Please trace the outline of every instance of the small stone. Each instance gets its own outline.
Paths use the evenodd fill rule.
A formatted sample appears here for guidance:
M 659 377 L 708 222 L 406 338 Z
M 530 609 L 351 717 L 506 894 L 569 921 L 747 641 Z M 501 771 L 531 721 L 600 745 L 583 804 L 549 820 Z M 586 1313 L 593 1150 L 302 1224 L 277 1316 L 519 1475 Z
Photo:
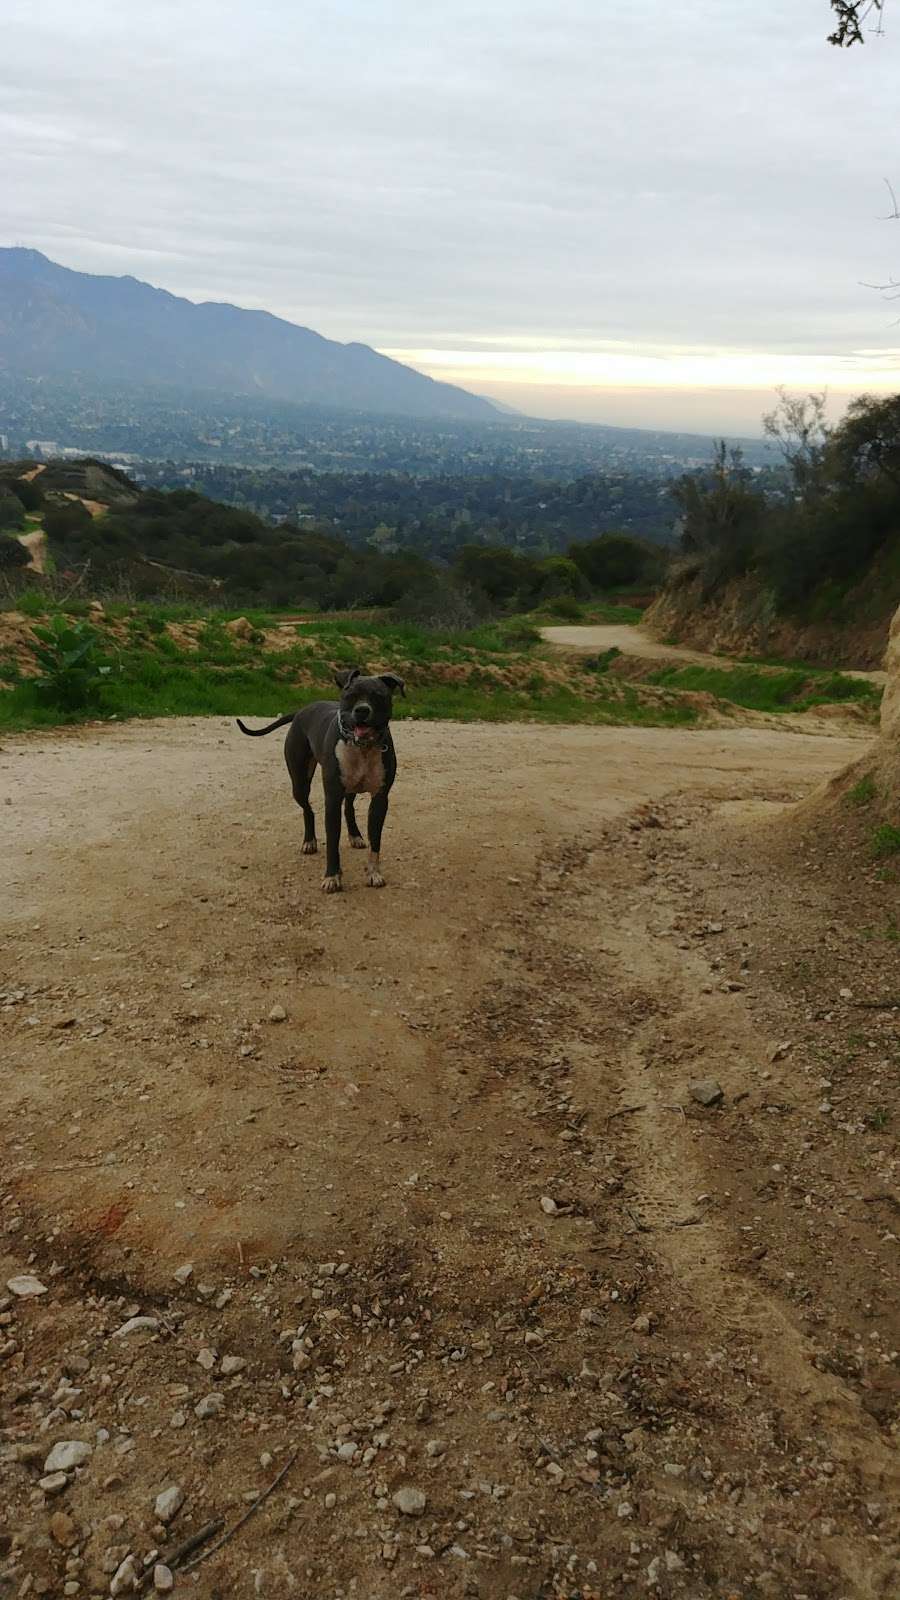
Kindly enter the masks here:
M 195 1415 L 201 1420 L 206 1420 L 217 1416 L 223 1411 L 225 1404 L 224 1396 L 214 1392 L 200 1400 L 194 1408 Z
M 392 1495 L 392 1502 L 396 1509 L 406 1516 L 419 1516 L 425 1511 L 427 1503 L 427 1497 L 422 1491 L 410 1486 L 403 1486 Z
M 179 1284 L 184 1285 L 189 1281 L 194 1269 L 192 1263 L 185 1263 L 173 1271 L 173 1276 Z
M 239 1357 L 230 1355 L 222 1358 L 221 1365 L 221 1371 L 224 1376 L 230 1376 L 235 1375 L 243 1370 L 246 1365 L 246 1359 Z
M 67 1513 L 60 1511 L 51 1516 L 49 1525 L 51 1536 L 57 1544 L 66 1549 L 70 1548 L 77 1542 L 78 1534 L 75 1522 Z
M 652 1332 L 652 1320 L 649 1315 L 643 1314 L 635 1318 L 631 1325 L 633 1331 L 648 1335 Z
M 68 1485 L 68 1475 L 62 1471 L 58 1471 L 41 1478 L 38 1483 L 46 1496 L 60 1494 Z
M 28 1274 L 23 1274 L 9 1279 L 6 1283 L 7 1289 L 14 1295 L 21 1298 L 40 1296 L 48 1292 L 47 1287 L 35 1276 Z
M 156 1518 L 166 1526 L 172 1521 L 184 1504 L 185 1496 L 183 1489 L 177 1484 L 169 1487 L 161 1492 L 156 1498 L 154 1507 Z
M 182 1410 L 176 1410 L 172 1415 L 169 1423 L 170 1427 L 177 1429 L 183 1428 L 187 1422 L 187 1414 Z
M 540 1198 L 540 1206 L 542 1211 L 549 1216 L 555 1216 L 558 1211 L 558 1207 L 555 1201 L 550 1197 L 545 1195 Z
M 93 1447 L 88 1443 L 81 1441 L 61 1441 L 54 1445 L 44 1463 L 44 1472 L 48 1474 L 59 1472 L 69 1472 L 84 1464 L 93 1455 Z
M 445 1454 L 447 1446 L 445 1441 L 438 1439 L 430 1439 L 426 1445 L 426 1455 L 432 1458 L 440 1458 Z
M 166 1593 L 172 1590 L 174 1586 L 174 1578 L 171 1569 L 163 1563 L 158 1563 L 154 1566 L 153 1575 L 153 1581 L 155 1590 L 160 1593 Z
M 116 1338 L 123 1338 L 140 1331 L 154 1332 L 158 1330 L 159 1322 L 157 1318 L 150 1316 L 132 1316 L 111 1335 Z
M 324 1505 L 326 1509 L 333 1510 L 337 1503 L 337 1497 L 334 1492 L 330 1492 L 324 1496 Z
M 280 1004 L 274 1004 L 271 1008 L 268 1014 L 268 1019 L 270 1023 L 280 1023 L 286 1020 L 287 1013 L 284 1007 Z
M 664 1558 L 666 1570 L 671 1573 L 685 1570 L 685 1563 L 677 1553 L 667 1549 L 664 1553 Z
M 708 1078 L 693 1082 L 689 1087 L 690 1096 L 698 1103 L 706 1107 L 710 1107 L 719 1104 L 722 1100 L 725 1094 L 716 1079 Z
M 110 1595 L 114 1597 L 135 1592 L 138 1585 L 139 1574 L 137 1564 L 133 1555 L 129 1554 L 122 1562 L 113 1576 L 110 1585 Z
M 203 1348 L 199 1351 L 196 1359 L 203 1369 L 207 1371 L 211 1371 L 215 1365 L 216 1359 L 216 1352 L 209 1348 Z

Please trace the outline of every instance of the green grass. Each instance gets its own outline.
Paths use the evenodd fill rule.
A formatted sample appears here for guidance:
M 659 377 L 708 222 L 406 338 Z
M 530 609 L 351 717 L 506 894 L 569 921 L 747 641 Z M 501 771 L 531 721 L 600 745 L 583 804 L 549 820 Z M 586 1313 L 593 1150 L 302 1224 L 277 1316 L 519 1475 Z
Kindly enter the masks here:
M 292 684 L 291 664 L 278 657 L 266 658 L 263 665 L 216 667 L 186 656 L 157 658 L 146 656 L 104 682 L 95 705 L 80 712 L 59 711 L 48 705 L 28 680 L 21 680 L 0 697 L 0 728 L 12 731 L 71 724 L 96 718 L 117 719 L 178 716 L 233 715 L 270 718 L 314 698 L 332 698 L 336 693 L 328 677 L 298 689 Z M 486 682 L 455 685 L 423 684 L 409 690 L 409 700 L 395 702 L 394 720 L 414 719 L 475 721 L 690 726 L 698 720 L 696 710 L 677 701 L 645 704 L 630 686 L 610 696 L 583 698 L 568 689 L 554 685 L 516 690 Z
M 851 702 L 877 707 L 882 692 L 868 681 L 845 676 L 839 672 L 813 673 L 807 669 L 764 670 L 748 665 L 714 668 L 697 665 L 665 667 L 649 676 L 648 682 L 675 689 L 709 693 L 716 698 L 747 709 L 769 712 L 801 711 L 821 705 Z
M 874 830 L 872 838 L 872 853 L 877 858 L 890 857 L 900 853 L 900 827 L 888 823 L 884 823 Z
M 42 728 L 94 719 L 220 715 L 271 718 L 315 698 L 333 698 L 332 667 L 351 664 L 373 667 L 405 664 L 417 680 L 408 684 L 409 700 L 395 702 L 395 718 L 689 726 L 698 721 L 697 712 L 677 698 L 647 700 L 634 686 L 617 683 L 559 684 L 532 620 L 524 618 L 501 619 L 464 632 L 436 631 L 359 616 L 322 616 L 294 629 L 287 650 L 263 651 L 262 628 L 281 620 L 277 613 L 243 613 L 258 631 L 252 640 L 237 639 L 225 628 L 228 613 L 199 614 L 172 607 L 139 606 L 107 609 L 105 619 L 94 619 L 100 648 L 111 667 L 90 705 L 79 711 L 55 706 L 19 669 L 13 658 L 0 659 L 0 675 L 13 687 L 0 695 L 0 730 Z M 166 631 L 166 623 L 190 621 L 195 648 L 186 648 Z M 466 677 L 445 683 L 439 673 L 449 665 L 464 666 Z M 497 670 L 515 669 L 516 683 L 498 681 Z
M 848 805 L 859 808 L 867 806 L 873 802 L 877 793 L 875 782 L 871 774 L 866 774 L 848 791 L 846 798 Z

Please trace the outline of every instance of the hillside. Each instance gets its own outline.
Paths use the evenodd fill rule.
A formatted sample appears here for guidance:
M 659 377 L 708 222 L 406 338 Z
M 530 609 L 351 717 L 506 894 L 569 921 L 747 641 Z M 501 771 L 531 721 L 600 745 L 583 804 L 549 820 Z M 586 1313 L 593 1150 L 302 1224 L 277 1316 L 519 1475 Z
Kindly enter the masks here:
M 130 277 L 99 276 L 69 270 L 31 249 L 0 249 L 0 371 L 19 377 L 64 379 L 78 376 L 118 383 L 169 384 L 421 418 L 496 419 L 498 414 L 490 402 L 451 385 L 441 384 L 358 343 L 344 345 L 267 313 L 214 302 L 197 304 Z

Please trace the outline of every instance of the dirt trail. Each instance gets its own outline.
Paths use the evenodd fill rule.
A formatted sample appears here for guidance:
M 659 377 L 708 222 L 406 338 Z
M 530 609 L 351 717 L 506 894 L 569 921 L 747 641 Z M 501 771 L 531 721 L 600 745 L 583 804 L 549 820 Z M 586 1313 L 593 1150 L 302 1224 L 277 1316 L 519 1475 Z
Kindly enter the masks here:
M 48 547 L 47 536 L 42 528 L 36 528 L 28 533 L 18 536 L 18 541 L 28 551 L 30 559 L 28 564 L 28 568 L 42 574 L 46 573 L 47 565 Z
M 552 626 L 541 629 L 542 636 L 547 642 L 564 649 L 595 653 L 615 648 L 626 654 L 666 662 L 671 661 L 699 665 L 720 670 L 736 664 L 730 657 L 701 652 L 685 647 L 666 644 L 654 638 L 637 625 L 593 625 L 589 626 Z M 884 671 L 869 671 L 850 669 L 841 669 L 845 676 L 863 679 L 881 685 L 887 681 Z
M 900 1584 L 896 1530 L 896 1180 L 877 1098 L 897 1019 L 849 1012 L 838 992 L 849 968 L 838 933 L 852 917 L 821 866 L 793 886 L 783 868 L 766 877 L 767 818 L 862 752 L 861 741 L 746 729 L 704 732 L 405 724 L 396 732 L 401 768 L 385 838 L 386 890 L 365 889 L 359 856 L 346 852 L 344 895 L 321 895 L 321 858 L 304 858 L 277 737 L 257 744 L 212 718 L 6 739 L 0 755 L 0 897 L 3 925 L 0 1242 L 0 1352 L 7 1377 L 0 1493 L 14 1507 L 0 1561 L 14 1593 L 108 1592 L 114 1565 L 175 1544 L 216 1515 L 233 1523 L 298 1448 L 284 1485 L 184 1590 L 194 1595 L 537 1600 L 659 1595 L 694 1600 L 890 1600 Z M 45 1453 L 57 1439 L 89 1440 L 95 1453 L 56 1498 L 38 1489 Z M 837 968 L 808 1003 L 787 990 L 782 957 L 821 961 L 836 924 Z M 845 1110 L 849 1068 L 825 1060 L 845 1022 L 861 1037 L 866 1112 Z M 177 1482 L 187 1498 L 168 1534 L 154 1515 L 156 1495 Z M 900 994 L 896 943 L 873 947 L 878 984 Z M 3 1282 L 36 1273 L 47 1295 L 3 1301 Z M 701 1108 L 689 1085 L 717 1077 L 723 1100 Z M 114 1331 L 139 1312 L 152 1322 L 119 1339 Z

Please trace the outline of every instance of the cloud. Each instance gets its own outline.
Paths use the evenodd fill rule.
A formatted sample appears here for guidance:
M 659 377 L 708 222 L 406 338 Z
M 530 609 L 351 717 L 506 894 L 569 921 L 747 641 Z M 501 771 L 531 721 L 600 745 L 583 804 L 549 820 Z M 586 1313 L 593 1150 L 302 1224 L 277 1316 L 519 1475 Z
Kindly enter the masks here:
M 829 49 L 827 1 L 647 0 L 639 7 L 610 0 L 454 0 L 318 0 L 298 8 L 293 0 L 155 0 L 151 7 L 13 0 L 4 24 L 4 102 L 0 116 L 6 243 L 24 242 L 85 271 L 133 272 L 178 293 L 265 307 L 338 338 L 365 340 L 381 348 L 436 352 L 436 364 L 465 349 L 575 354 L 569 373 L 618 341 L 649 364 L 670 347 L 698 349 L 710 381 L 736 354 L 797 381 L 889 339 L 891 312 L 860 280 L 882 281 L 900 261 L 900 223 L 886 223 L 882 175 L 896 156 L 894 132 L 900 26 L 850 54 Z

